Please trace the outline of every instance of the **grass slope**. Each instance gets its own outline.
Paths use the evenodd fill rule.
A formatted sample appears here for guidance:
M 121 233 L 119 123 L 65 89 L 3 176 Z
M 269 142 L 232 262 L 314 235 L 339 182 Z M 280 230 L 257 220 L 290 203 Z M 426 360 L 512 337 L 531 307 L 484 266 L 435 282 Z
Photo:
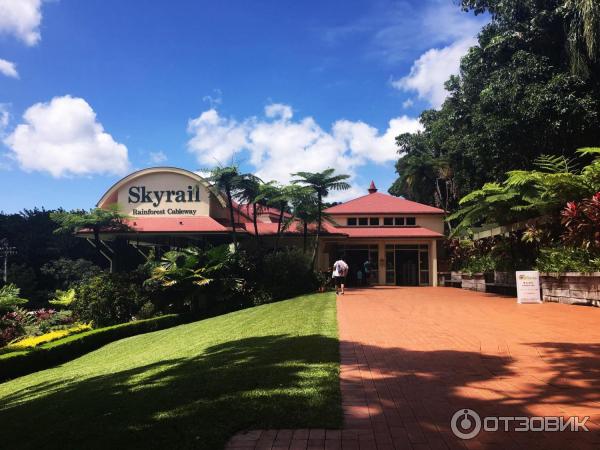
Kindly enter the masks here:
M 0 384 L 0 422 L 3 428 L 1 447 L 13 449 L 59 449 L 156 448 L 167 449 L 194 448 L 215 450 L 222 447 L 229 436 L 242 429 L 272 428 L 338 427 L 342 424 L 338 375 L 339 363 L 335 298 L 330 294 L 317 294 L 257 307 L 165 330 L 120 340 L 63 365 Z

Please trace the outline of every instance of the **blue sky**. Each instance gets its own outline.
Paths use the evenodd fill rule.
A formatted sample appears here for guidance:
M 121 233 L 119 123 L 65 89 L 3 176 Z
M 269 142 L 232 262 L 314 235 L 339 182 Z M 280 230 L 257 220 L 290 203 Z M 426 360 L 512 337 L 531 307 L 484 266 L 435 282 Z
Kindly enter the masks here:
M 363 193 L 372 178 L 385 191 L 395 178 L 394 163 L 397 158 L 393 138 L 401 132 L 419 129 L 417 118 L 423 109 L 439 106 L 444 97 L 443 81 L 457 71 L 459 58 L 472 43 L 485 18 L 462 13 L 453 0 L 401 1 L 247 1 L 137 0 L 0 0 L 0 187 L 3 193 L 0 209 L 9 213 L 32 207 L 91 208 L 111 184 L 132 170 L 155 165 L 169 165 L 198 170 L 233 161 L 267 180 L 289 181 L 289 172 L 335 167 L 352 176 L 353 190 L 335 198 L 340 200 Z

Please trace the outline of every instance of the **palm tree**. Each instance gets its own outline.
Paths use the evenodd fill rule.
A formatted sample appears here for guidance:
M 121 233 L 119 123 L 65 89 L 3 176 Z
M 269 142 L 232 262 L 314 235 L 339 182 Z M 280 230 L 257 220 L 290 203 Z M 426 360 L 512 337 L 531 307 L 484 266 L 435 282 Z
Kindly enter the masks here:
M 286 225 L 287 228 L 292 221 L 299 220 L 301 225 L 303 234 L 303 251 L 305 254 L 307 250 L 308 228 L 310 224 L 317 222 L 318 215 L 317 198 L 314 192 L 310 187 L 302 186 L 289 186 L 290 201 L 292 205 L 292 216 Z
M 279 211 L 277 225 L 277 232 L 274 246 L 274 250 L 277 250 L 280 238 L 284 230 L 284 218 L 285 214 L 288 210 L 290 201 L 292 196 L 293 186 L 282 186 L 273 181 L 260 185 L 260 194 L 258 198 L 259 201 L 267 206 L 275 208 Z
M 311 172 L 298 172 L 291 175 L 297 178 L 292 183 L 306 186 L 311 188 L 315 193 L 317 197 L 317 231 L 313 256 L 313 261 L 317 260 L 316 259 L 323 219 L 323 199 L 328 196 L 330 191 L 335 190 L 346 190 L 351 187 L 345 180 L 349 178 L 349 175 L 342 174 L 334 175 L 335 169 L 330 168 L 320 172 L 313 173 Z
M 73 211 L 69 211 L 60 210 L 50 213 L 50 218 L 60 226 L 53 232 L 58 233 L 70 233 L 77 232 L 83 229 L 87 229 L 91 230 L 94 236 L 94 244 L 97 250 L 101 251 L 100 233 L 102 229 L 109 229 L 112 231 L 127 231 L 131 228 L 123 221 L 128 217 L 119 211 L 119 207 L 115 204 L 105 209 L 97 208 L 93 209 L 88 212 L 83 210 Z
M 570 56 L 572 71 L 577 74 L 582 75 L 587 77 L 591 74 L 593 66 L 600 61 L 600 3 L 596 0 L 566 0 L 562 9 L 564 13 L 567 43 L 567 50 Z
M 177 292 L 183 298 L 184 302 L 189 302 L 191 312 L 197 312 L 200 308 L 201 304 L 207 301 L 205 288 L 211 283 L 215 281 L 233 282 L 237 283 L 240 281 L 227 274 L 226 267 L 231 256 L 229 248 L 225 245 L 203 250 L 196 247 L 189 247 L 177 250 L 172 250 L 165 253 L 158 264 L 153 268 L 151 276 L 146 282 L 156 282 L 163 288 Z
M 220 191 L 225 193 L 227 200 L 227 204 L 229 211 L 230 219 L 232 230 L 232 240 L 235 248 L 237 249 L 237 239 L 234 212 L 233 198 L 240 175 L 239 170 L 237 166 L 218 166 L 210 171 L 209 181 Z
M 261 190 L 262 180 L 253 174 L 243 174 L 238 176 L 235 182 L 236 193 L 234 195 L 239 202 L 246 204 L 247 209 L 252 205 L 252 216 L 256 241 L 258 246 L 260 240 L 257 223 L 257 217 L 261 207 L 265 205 L 265 202 L 261 195 Z

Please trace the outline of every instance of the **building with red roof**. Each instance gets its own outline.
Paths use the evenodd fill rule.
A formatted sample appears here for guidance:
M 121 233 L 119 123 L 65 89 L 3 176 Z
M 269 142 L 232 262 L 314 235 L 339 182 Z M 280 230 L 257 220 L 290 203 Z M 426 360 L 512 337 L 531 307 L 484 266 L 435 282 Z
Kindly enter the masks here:
M 326 221 L 323 225 L 317 256 L 318 268 L 326 272 L 338 257 L 344 258 L 350 267 L 349 284 L 436 285 L 438 244 L 444 236 L 444 210 L 378 192 L 373 181 L 365 195 L 331 207 L 325 210 Z M 250 244 L 255 231 L 252 206 L 234 203 L 234 224 L 232 224 L 225 196 L 198 174 L 182 169 L 167 167 L 157 167 L 134 172 L 113 185 L 102 197 L 97 205 L 100 209 L 117 206 L 126 216 L 127 230 L 104 230 L 100 237 L 110 249 L 110 241 L 125 241 L 139 252 L 150 246 L 168 247 L 207 243 L 218 244 L 230 242 L 233 225 L 241 241 Z M 303 225 L 289 213 L 272 208 L 262 208 L 257 212 L 256 229 L 263 240 L 270 240 L 279 234 L 283 246 L 302 245 Z M 307 231 L 312 238 L 316 233 L 316 226 L 310 225 Z M 79 234 L 89 238 L 91 233 L 84 230 Z M 282 227 L 278 221 L 282 215 L 286 226 Z

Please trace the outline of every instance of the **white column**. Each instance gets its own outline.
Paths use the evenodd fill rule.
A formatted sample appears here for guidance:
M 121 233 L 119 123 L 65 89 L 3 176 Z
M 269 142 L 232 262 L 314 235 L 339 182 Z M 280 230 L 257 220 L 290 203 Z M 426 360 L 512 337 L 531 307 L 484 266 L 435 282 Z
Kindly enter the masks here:
M 431 257 L 430 256 L 431 262 L 431 271 L 430 269 L 431 283 L 429 283 L 433 286 L 438 286 L 437 261 L 437 242 L 435 239 L 431 241 L 430 251 Z

